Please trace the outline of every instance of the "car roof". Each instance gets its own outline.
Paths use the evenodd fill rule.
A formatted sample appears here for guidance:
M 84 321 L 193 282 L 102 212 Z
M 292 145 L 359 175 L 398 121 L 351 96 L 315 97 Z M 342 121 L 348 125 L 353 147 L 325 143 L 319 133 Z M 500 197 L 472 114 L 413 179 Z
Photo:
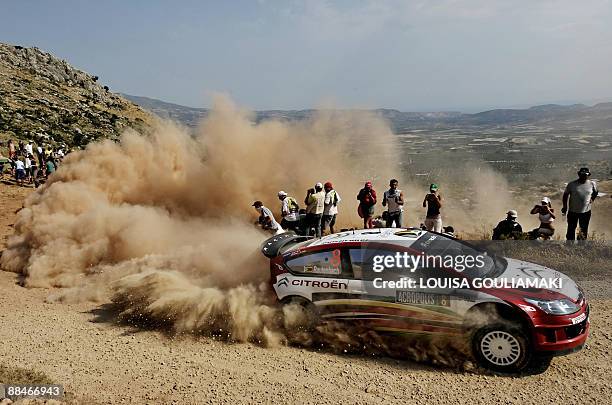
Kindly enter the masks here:
M 380 242 L 391 243 L 396 242 L 404 246 L 410 246 L 427 232 L 418 228 L 375 228 L 371 229 L 350 230 L 328 235 L 318 239 L 314 239 L 305 245 L 309 247 L 322 246 L 331 244 L 351 242 Z

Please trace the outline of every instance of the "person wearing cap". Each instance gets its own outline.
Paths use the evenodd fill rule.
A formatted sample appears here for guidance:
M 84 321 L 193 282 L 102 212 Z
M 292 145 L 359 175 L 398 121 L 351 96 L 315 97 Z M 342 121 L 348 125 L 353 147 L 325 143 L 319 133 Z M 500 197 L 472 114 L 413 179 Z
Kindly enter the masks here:
M 315 187 L 308 190 L 304 202 L 306 205 L 306 215 L 307 235 L 311 235 L 314 234 L 317 238 L 321 238 L 321 225 L 324 208 L 325 193 L 324 193 L 322 184 L 318 182 Z
M 267 230 L 275 234 L 279 234 L 285 232 L 275 219 L 273 215 L 271 210 L 264 206 L 262 202 L 258 200 L 253 203 L 252 205 L 257 211 L 260 215 L 258 219 L 258 224 L 261 225 L 262 229 Z
M 374 210 L 377 199 L 376 193 L 372 186 L 372 181 L 367 181 L 362 189 L 358 192 L 357 198 L 360 202 L 358 209 L 358 213 L 363 219 L 364 225 L 364 229 L 370 229 L 374 226 L 372 222 L 374 215 Z
M 402 228 L 402 223 L 403 207 L 404 203 L 402 191 L 398 189 L 398 180 L 395 179 L 391 179 L 389 185 L 390 189 L 384 192 L 382 203 L 383 207 L 387 206 L 386 228 L 391 228 L 395 222 L 396 228 Z
M 541 237 L 545 239 L 549 239 L 554 233 L 554 228 L 552 224 L 555 219 L 554 209 L 552 207 L 550 199 L 547 197 L 542 197 L 540 205 L 535 205 L 532 209 L 530 213 L 533 215 L 538 214 L 539 216 L 540 224 L 539 228 L 534 229 L 531 233 L 531 237 L 534 239 Z
M 423 203 L 423 207 L 427 207 L 426 219 L 424 223 L 428 231 L 433 231 L 438 233 L 442 232 L 442 222 L 440 210 L 442 206 L 442 198 L 438 191 L 439 189 L 438 185 L 433 182 L 430 186 L 430 192 L 425 197 Z
M 576 236 L 576 227 L 580 225 L 580 230 L 578 238 L 583 240 L 587 239 L 592 205 L 598 194 L 596 183 L 588 178 L 591 174 L 588 168 L 584 167 L 579 169 L 578 173 L 578 179 L 568 183 L 564 192 L 563 197 L 562 214 L 567 214 L 567 227 L 566 240 L 575 240 Z M 568 199 L 569 201 L 569 210 L 568 207 Z
M 278 197 L 281 202 L 281 224 L 280 224 L 283 229 L 288 229 L 293 231 L 297 233 L 299 228 L 299 218 L 298 214 L 299 210 L 299 206 L 297 202 L 294 198 L 289 196 L 285 191 L 278 191 Z
M 337 206 L 341 199 L 339 195 L 336 190 L 335 191 L 331 182 L 326 182 L 324 185 L 325 194 L 324 203 L 324 210 L 322 220 L 322 232 L 324 233 L 328 226 L 331 234 L 335 233 L 334 228 L 335 223 L 338 210 Z
M 521 225 L 517 221 L 517 211 L 513 210 L 508 210 L 506 219 L 499 222 L 493 231 L 492 240 L 521 239 L 523 231 Z

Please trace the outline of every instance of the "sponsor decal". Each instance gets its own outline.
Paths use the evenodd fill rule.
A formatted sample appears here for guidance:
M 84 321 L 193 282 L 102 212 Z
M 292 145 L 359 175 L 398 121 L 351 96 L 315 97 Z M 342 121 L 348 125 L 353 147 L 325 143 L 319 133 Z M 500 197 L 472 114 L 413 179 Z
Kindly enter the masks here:
M 536 312 L 536 309 L 533 307 L 527 305 L 519 304 L 519 307 L 528 312 Z
M 278 279 L 277 286 L 279 287 L 283 286 L 287 287 L 288 285 L 288 278 L 286 277 L 284 277 L 279 280 Z
M 304 265 L 303 268 L 303 272 L 306 273 L 322 274 L 329 275 L 339 275 L 340 273 L 340 269 L 339 267 L 327 266 L 320 266 L 312 264 L 310 265 Z
M 432 305 L 450 307 L 450 296 L 448 295 L 436 294 L 402 290 L 397 290 L 395 302 L 405 304 Z
M 344 281 L 334 280 L 329 281 L 327 280 L 298 279 L 293 279 L 290 284 L 293 286 L 316 287 L 323 288 L 327 288 L 344 290 L 348 290 L 348 283 Z
M 586 313 L 584 313 L 576 317 L 571 319 L 572 324 L 575 324 L 573 325 L 580 323 L 586 319 Z

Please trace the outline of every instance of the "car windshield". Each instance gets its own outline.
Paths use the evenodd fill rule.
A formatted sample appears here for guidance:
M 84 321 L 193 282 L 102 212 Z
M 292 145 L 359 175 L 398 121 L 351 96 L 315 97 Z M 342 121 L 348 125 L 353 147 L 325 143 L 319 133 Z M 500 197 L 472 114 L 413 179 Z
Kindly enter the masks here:
M 475 247 L 465 242 L 460 241 L 438 234 L 427 232 L 410 247 L 424 252 L 428 257 L 440 257 L 444 263 L 452 263 L 452 268 L 470 278 L 495 277 L 502 273 L 507 265 L 506 260 L 501 257 L 490 254 L 486 251 Z

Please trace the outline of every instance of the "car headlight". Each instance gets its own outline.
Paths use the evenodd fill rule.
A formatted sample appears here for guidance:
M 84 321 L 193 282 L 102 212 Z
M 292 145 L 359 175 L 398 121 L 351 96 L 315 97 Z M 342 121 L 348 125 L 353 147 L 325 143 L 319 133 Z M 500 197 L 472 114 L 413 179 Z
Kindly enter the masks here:
M 531 304 L 536 306 L 548 314 L 557 315 L 565 315 L 575 313 L 581 308 L 569 299 L 547 300 L 529 299 L 525 298 L 525 301 Z

